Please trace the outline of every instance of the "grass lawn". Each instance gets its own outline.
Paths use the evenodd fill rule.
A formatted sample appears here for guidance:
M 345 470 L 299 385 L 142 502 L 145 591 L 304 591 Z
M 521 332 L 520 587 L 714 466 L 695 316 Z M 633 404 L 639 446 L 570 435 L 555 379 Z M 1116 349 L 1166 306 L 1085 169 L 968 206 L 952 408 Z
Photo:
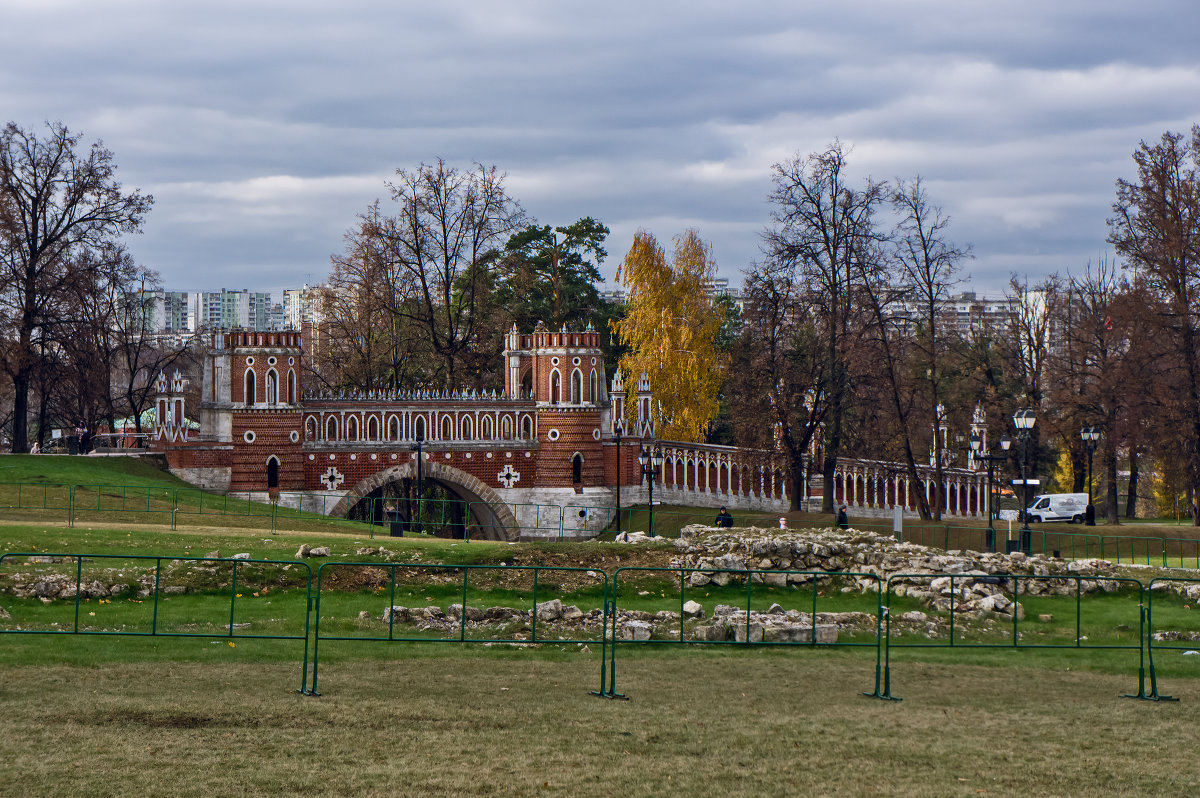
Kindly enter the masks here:
M 0 668 L 0 715 L 6 719 L 0 741 L 0 795 L 120 794 L 211 795 L 691 795 L 877 795 L 904 796 L 1189 794 L 1200 777 L 1200 761 L 1189 754 L 1200 680 L 1178 682 L 1179 704 L 1156 704 L 1119 699 L 1130 686 L 1128 677 L 1012 665 L 1005 667 L 911 663 L 897 686 L 905 702 L 882 702 L 857 695 L 873 679 L 873 660 L 850 652 L 694 652 L 637 656 L 625 664 L 622 681 L 630 701 L 593 698 L 598 652 L 521 652 L 391 647 L 388 658 L 350 659 L 326 670 L 321 698 L 290 692 L 295 672 L 289 665 L 241 661 L 239 651 L 212 645 L 217 652 L 204 662 L 123 662 L 89 666 L 31 663 Z
M 163 584 L 189 588 L 160 601 L 156 621 L 151 601 L 80 602 L 81 624 L 113 636 L 0 634 L 0 797 L 78 794 L 269 795 L 868 795 L 909 796 L 1186 794 L 1200 778 L 1200 761 L 1188 754 L 1200 692 L 1200 657 L 1182 654 L 1194 643 L 1179 641 L 1154 653 L 1161 691 L 1183 699 L 1177 704 L 1119 699 L 1138 688 L 1138 650 L 1007 649 L 1004 624 L 957 626 L 956 641 L 990 644 L 989 648 L 912 648 L 922 637 L 899 635 L 891 652 L 892 703 L 863 697 L 875 687 L 875 648 L 758 649 L 622 643 L 618 648 L 616 687 L 629 701 L 599 699 L 601 644 L 549 642 L 530 647 L 331 640 L 320 642 L 320 697 L 301 696 L 303 642 L 251 635 L 302 635 L 307 596 L 293 569 L 243 564 L 231 603 L 231 564 L 175 571 L 167 559 Z M 429 563 L 550 566 L 540 574 L 539 601 L 557 597 L 586 609 L 602 606 L 604 592 L 585 570 L 666 564 L 672 547 L 627 547 L 601 543 L 511 545 L 409 537 L 377 540 L 338 528 L 266 531 L 253 528 L 26 524 L 0 526 L 0 550 L 184 557 L 247 552 L 257 559 L 291 559 L 300 543 L 331 546 L 335 559 L 370 561 L 364 566 L 328 566 L 335 590 L 321 596 L 323 635 L 387 636 L 379 614 L 389 604 L 444 607 L 463 600 L 461 572 L 432 568 Z M 1027 596 L 1021 641 L 1068 645 L 1136 642 L 1137 596 L 1129 592 L 1086 598 L 1077 618 L 1073 598 Z M 468 605 L 532 606 L 532 577 L 485 569 L 469 574 Z M 679 607 L 680 596 L 674 576 L 626 571 L 620 606 L 652 612 Z M 2 593 L 0 602 L 24 628 L 70 628 L 76 602 L 19 600 Z M 1154 628 L 1189 632 L 1200 620 L 1187 600 L 1155 593 Z M 812 586 L 780 588 L 754 584 L 749 598 L 756 610 L 774 603 L 808 612 Z M 818 611 L 874 611 L 875 598 L 826 586 L 817 592 Z M 718 602 L 745 606 L 745 585 L 688 589 L 708 609 Z M 84 579 L 115 569 L 131 578 L 155 561 L 85 560 Z M 408 577 L 392 583 L 388 564 L 355 551 L 380 544 L 396 552 Z M 153 623 L 187 637 L 137 637 L 128 633 Z M 43 572 L 74 572 L 68 562 L 26 564 Z M 893 614 L 922 607 L 913 599 L 895 599 Z
M 70 529 L 54 510 L 0 525 L 0 551 L 164 556 L 162 585 L 188 588 L 154 603 L 123 598 L 79 603 L 80 625 L 110 636 L 0 634 L 0 796 L 150 793 L 169 795 L 677 795 L 882 795 L 897 796 L 1186 794 L 1200 778 L 1200 762 L 1188 754 L 1200 692 L 1200 640 L 1156 643 L 1154 656 L 1160 691 L 1183 699 L 1178 703 L 1133 702 L 1117 696 L 1137 691 L 1139 606 L 1133 591 L 1085 598 L 1077 616 L 1073 598 L 1025 596 L 1021 643 L 1067 647 L 1014 651 L 1005 623 L 959 623 L 953 640 L 988 648 L 924 648 L 930 638 L 901 629 L 891 648 L 891 692 L 905 701 L 887 703 L 859 695 L 875 687 L 875 648 L 768 649 L 623 643 L 618 646 L 616 687 L 629 701 L 598 699 L 602 647 L 593 629 L 586 643 L 548 641 L 532 647 L 323 640 L 320 645 L 320 697 L 302 697 L 304 642 L 253 636 L 303 637 L 307 595 L 299 570 L 243 564 L 234 589 L 228 562 L 200 572 L 171 565 L 170 558 L 247 553 L 256 559 L 292 560 L 300 543 L 333 548 L 333 559 L 366 562 L 360 566 L 327 566 L 320 610 L 322 634 L 376 639 L 389 633 L 379 614 L 389 604 L 444 608 L 463 600 L 462 570 L 433 569 L 430 564 L 539 566 L 538 602 L 559 598 L 586 611 L 603 606 L 603 579 L 585 573 L 668 564 L 673 547 L 623 547 L 604 543 L 515 545 L 425 538 L 374 538 L 368 526 L 298 516 L 270 531 L 256 514 L 181 518 L 177 530 L 158 511 L 133 513 L 130 495 L 101 487 Z M 0 457 L 0 481 L 181 487 L 173 478 L 143 463 L 115 458 Z M 682 599 L 746 606 L 745 585 L 680 589 L 673 574 L 624 571 L 619 601 L 622 609 L 677 612 Z M 803 611 L 874 613 L 876 598 L 837 588 L 753 586 L 748 599 L 757 611 L 773 603 Z M 532 573 L 472 569 L 465 589 L 468 606 L 532 607 Z M 0 594 L 0 605 L 13 614 L 2 628 L 71 629 L 76 617 L 75 601 L 44 602 Z M 1200 622 L 1191 601 L 1155 592 L 1152 628 L 1190 635 Z M 686 523 L 709 523 L 712 510 L 655 508 L 655 531 L 674 535 Z M 156 561 L 96 558 L 84 562 L 83 578 L 146 572 Z M 1140 526 L 1086 531 L 1189 539 L 1190 527 Z M 965 528 L 907 526 L 913 536 L 978 535 L 982 524 L 954 522 Z M 396 553 L 396 581 L 388 563 L 356 550 L 382 546 Z M 829 526 L 829 516 L 789 514 L 790 526 Z M 737 522 L 777 527 L 777 516 L 740 514 Z M 71 561 L 21 566 L 73 574 Z M 895 598 L 891 613 L 927 608 L 912 599 Z M 153 624 L 180 637 L 135 637 Z M 633 528 L 649 528 L 644 507 L 627 517 Z M 946 645 L 951 632 L 944 626 L 931 641 Z M 403 634 L 434 635 L 411 626 Z

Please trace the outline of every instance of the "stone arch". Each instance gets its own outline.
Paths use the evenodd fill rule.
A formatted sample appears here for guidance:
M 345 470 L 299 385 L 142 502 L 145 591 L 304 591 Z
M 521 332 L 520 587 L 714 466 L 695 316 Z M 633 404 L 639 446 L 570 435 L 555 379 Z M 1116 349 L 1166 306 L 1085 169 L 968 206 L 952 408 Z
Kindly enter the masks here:
M 437 483 L 471 503 L 471 517 L 467 520 L 471 526 L 480 530 L 488 540 L 517 541 L 519 537 L 519 526 L 512 509 L 494 490 L 475 477 L 449 465 L 427 461 L 422 466 L 422 480 Z M 387 484 L 416 477 L 416 461 L 410 461 L 373 474 L 356 484 L 333 508 L 329 515 L 344 518 L 352 507 L 363 497 Z

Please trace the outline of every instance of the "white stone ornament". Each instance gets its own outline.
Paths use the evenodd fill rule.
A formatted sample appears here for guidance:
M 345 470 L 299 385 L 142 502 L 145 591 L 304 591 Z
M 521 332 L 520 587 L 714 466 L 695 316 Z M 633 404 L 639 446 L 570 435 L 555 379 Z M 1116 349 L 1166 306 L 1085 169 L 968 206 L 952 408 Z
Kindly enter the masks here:
M 345 479 L 343 475 L 334 467 L 330 465 L 325 474 L 320 477 L 320 481 L 325 485 L 327 490 L 336 490 Z
M 520 481 L 520 473 L 513 469 L 512 464 L 506 464 L 504 468 L 497 475 L 497 480 L 506 488 L 512 488 L 516 482 Z

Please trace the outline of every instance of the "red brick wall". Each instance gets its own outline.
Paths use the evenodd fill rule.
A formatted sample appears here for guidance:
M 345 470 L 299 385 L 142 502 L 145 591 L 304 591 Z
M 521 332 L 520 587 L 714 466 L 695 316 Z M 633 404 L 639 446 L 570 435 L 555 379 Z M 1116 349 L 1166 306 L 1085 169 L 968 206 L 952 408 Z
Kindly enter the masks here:
M 345 480 L 337 487 L 342 490 L 348 490 L 371 475 L 389 468 L 415 462 L 409 445 L 398 445 L 393 448 L 350 449 L 351 443 L 335 452 L 317 451 L 304 453 L 304 487 L 309 490 L 324 490 L 327 486 L 320 479 L 332 465 Z M 447 465 L 472 475 L 488 486 L 499 489 L 503 486 L 497 476 L 509 463 L 521 476 L 515 487 L 532 487 L 536 474 L 539 454 L 527 450 L 498 448 L 490 451 L 440 451 L 436 446 L 423 448 L 423 453 L 428 454 L 426 462 Z
M 233 412 L 232 427 L 234 449 L 232 463 L 234 470 L 230 490 L 267 490 L 267 460 L 273 455 L 280 460 L 279 489 L 304 489 L 304 464 L 301 448 L 301 412 L 289 409 L 238 410 Z M 254 441 L 246 442 L 246 432 L 253 432 Z M 292 432 L 296 433 L 296 441 L 292 440 Z

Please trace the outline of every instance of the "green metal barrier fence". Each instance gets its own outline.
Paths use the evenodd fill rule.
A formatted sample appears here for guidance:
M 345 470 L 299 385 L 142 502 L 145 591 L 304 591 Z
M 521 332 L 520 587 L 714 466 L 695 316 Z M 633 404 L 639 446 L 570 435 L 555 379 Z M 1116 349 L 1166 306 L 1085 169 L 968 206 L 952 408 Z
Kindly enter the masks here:
M 1194 602 L 1200 599 L 1200 590 L 1191 590 L 1178 597 L 1169 585 L 1200 585 L 1200 578 L 1178 577 L 1156 577 L 1151 580 L 1148 586 L 1146 644 L 1150 678 L 1150 700 L 1175 702 L 1180 699 L 1159 693 L 1154 654 L 1155 650 L 1194 651 L 1200 648 L 1200 634 L 1196 630 L 1197 624 L 1192 619 L 1194 615 L 1188 602 Z M 1156 599 L 1156 595 L 1168 592 L 1175 596 L 1178 606 L 1171 606 L 1164 597 Z M 1155 624 L 1155 604 L 1157 600 L 1160 607 L 1158 615 L 1160 622 L 1171 628 L 1158 628 Z M 1162 585 L 1162 591 L 1155 588 Z
M 98 484 L 78 484 L 73 486 L 70 507 L 69 525 L 73 526 L 76 520 L 84 513 L 141 513 L 159 515 L 175 529 L 174 517 L 178 502 L 177 498 L 178 490 L 153 486 L 137 486 Z
M 874 647 L 876 651 L 876 674 L 874 696 L 880 695 L 882 599 L 882 580 L 874 573 L 742 569 L 623 567 L 614 572 L 612 597 L 605 611 L 609 625 L 606 637 L 610 637 L 608 679 L 606 686 L 602 665 L 600 697 L 626 698 L 616 691 L 616 654 L 618 642 L 634 644 L 767 646 L 846 647 Z M 870 641 L 821 641 L 818 614 L 819 586 L 834 580 L 856 580 L 860 590 L 863 579 L 875 587 L 874 639 Z M 640 640 L 635 632 L 626 640 L 619 638 L 617 628 L 622 575 L 653 584 L 668 574 L 678 594 L 669 596 L 672 604 L 678 599 L 679 612 L 663 611 L 653 617 L 678 623 L 678 628 L 653 630 Z M 726 615 L 734 620 L 728 627 L 722 622 L 725 633 L 708 631 L 712 628 L 694 619 L 689 626 L 685 611 L 690 586 L 698 596 L 702 586 L 691 582 L 708 582 L 717 574 L 729 576 L 727 584 L 745 581 L 745 608 Z M 762 622 L 768 617 L 768 602 L 775 606 L 781 600 L 807 609 L 807 634 L 803 625 L 805 612 L 792 616 L 784 615 L 795 622 L 790 629 L 785 626 L 770 634 Z M 787 588 L 808 584 L 809 591 L 791 590 Z M 660 591 L 660 598 L 667 598 L 666 589 Z M 774 593 L 773 588 L 783 588 L 782 592 Z M 759 621 L 751 620 L 756 613 Z
M 1137 650 L 1139 655 L 1138 692 L 1125 697 L 1144 699 L 1145 655 L 1143 644 L 1146 625 L 1145 588 L 1137 579 L 1070 576 L 948 574 L 927 574 L 894 574 L 887 579 L 885 614 L 883 690 L 877 697 L 887 700 L 900 700 L 891 693 L 890 648 L 947 648 Z M 1106 629 L 1084 629 L 1082 607 L 1083 582 L 1100 584 L 1105 582 L 1135 590 L 1137 603 L 1129 607 L 1131 614 L 1136 610 L 1136 643 L 1094 642 L 1085 631 L 1089 631 L 1101 638 L 1119 638 L 1122 633 Z M 925 581 L 930 583 L 929 592 L 935 592 L 934 612 L 948 616 L 945 639 L 938 641 L 924 637 L 918 642 L 896 642 L 892 632 L 893 608 L 914 583 L 919 584 Z M 1045 635 L 1026 620 L 1022 628 L 1021 614 L 1028 611 L 1019 603 L 1022 597 L 1029 601 L 1049 594 L 1045 591 L 1055 586 L 1055 582 L 1074 583 L 1075 613 L 1073 635 L 1064 638 L 1060 628 L 1057 635 Z M 1011 621 L 1001 620 L 1007 629 L 987 628 L 986 619 L 993 609 L 980 609 L 982 596 L 971 594 L 970 585 L 985 583 L 1002 589 L 985 595 L 1001 595 L 1011 606 Z M 972 626 L 969 619 L 955 617 L 966 613 L 981 613 L 986 621 L 981 627 Z M 1049 642 L 1029 642 L 1040 637 L 1049 638 Z M 903 591 L 897 591 L 896 585 L 903 585 Z M 1031 592 L 1030 585 L 1040 586 Z
M 1185 601 L 1199 600 L 1187 592 L 1170 607 L 1171 584 L 1200 585 L 1200 577 L 1155 577 L 1146 587 L 1137 579 L 1063 575 L 895 574 L 884 584 L 876 574 L 851 572 L 629 567 L 619 568 L 610 579 L 602 570 L 569 567 L 330 562 L 318 568 L 315 601 L 311 565 L 302 561 L 107 554 L 10 552 L 0 555 L 0 571 L 53 582 L 60 592 L 48 601 L 7 602 L 11 617 L 0 623 L 0 634 L 288 640 L 304 641 L 300 692 L 316 696 L 320 641 L 601 645 L 600 697 L 624 698 L 616 689 L 617 644 L 849 647 L 876 648 L 875 689 L 865 696 L 900 701 L 891 691 L 891 648 L 1052 649 L 1139 651 L 1138 691 L 1123 697 L 1157 701 L 1178 700 L 1158 692 L 1155 651 L 1200 649 L 1200 636 Z M 303 591 L 303 633 L 266 634 L 248 631 L 251 623 L 277 621 L 257 618 L 238 590 L 267 574 L 246 574 L 252 568 L 304 569 L 292 582 Z M 873 613 L 862 613 L 873 631 L 856 640 L 823 639 L 820 589 L 851 579 L 861 594 L 874 592 Z M 1084 586 L 1122 599 L 1129 623 L 1112 628 L 1112 618 L 1090 618 L 1084 614 Z M 715 601 L 738 596 L 740 607 L 727 606 L 718 624 L 686 617 L 687 595 L 699 593 L 723 592 Z M 924 613 L 917 623 L 940 622 L 943 634 L 931 639 L 925 634 L 905 638 L 892 626 L 907 602 Z M 1058 612 L 1073 597 L 1074 615 L 1065 623 L 1021 618 L 1043 600 Z M 600 607 L 573 615 L 562 628 L 550 626 L 566 595 Z M 194 589 L 209 606 L 185 616 L 164 603 Z M 678 602 L 679 611 L 621 610 L 622 597 L 647 606 Z M 469 603 L 482 597 L 514 605 L 482 609 Z M 658 621 L 634 635 L 630 621 Z M 412 608 L 396 605 L 401 590 L 411 597 Z M 773 625 L 762 621 L 782 615 L 791 624 Z M 377 620 L 373 611 L 386 599 L 386 610 Z M 310 638 L 313 646 L 311 684 L 308 673 Z M 260 612 L 276 617 L 282 610 L 277 606 Z M 998 589 L 972 591 L 981 582 Z M 107 585 L 116 572 L 118 591 Z M 919 598 L 908 595 L 927 584 Z M 1149 663 L 1150 693 L 1144 688 Z M 992 601 L 981 611 L 981 597 Z M 299 625 L 298 617 L 283 620 Z
M 604 682 L 606 616 L 601 608 L 572 619 L 586 632 L 587 620 L 595 620 L 599 637 L 547 634 L 545 630 L 557 599 L 569 593 L 588 597 L 589 589 L 602 608 L 607 608 L 609 580 L 606 572 L 583 568 L 559 567 L 335 562 L 322 564 L 317 570 L 312 677 L 308 695 L 317 695 L 320 641 L 507 644 L 516 643 L 601 644 L 601 690 Z M 376 584 L 374 591 L 330 597 L 322 589 L 327 582 L 357 584 L 375 579 L 384 574 L 386 584 Z M 490 595 L 518 606 L 482 609 L 469 604 L 470 598 Z M 436 593 L 449 600 L 451 583 L 459 603 L 443 607 L 433 603 Z M 423 605 L 412 609 L 396 603 L 399 590 Z M 435 621 L 457 615 L 457 624 L 443 624 L 446 633 L 438 637 Z M 417 590 L 405 590 L 414 576 L 423 578 Z M 387 602 L 382 615 L 376 616 L 383 599 Z M 495 634 L 508 628 L 508 636 Z M 445 586 L 436 591 L 430 583 Z
M 7 566 L 15 570 L 18 565 L 52 567 L 40 569 L 44 579 L 55 572 L 52 566 L 73 564 L 73 568 L 58 569 L 65 575 L 74 574 L 73 595 L 62 616 L 66 622 L 37 620 L 36 615 L 54 617 L 54 601 L 32 605 L 35 609 L 22 614 L 19 604 L 10 604 L 10 619 L 0 623 L 0 634 L 43 635 L 86 635 L 144 637 L 292 640 L 303 641 L 304 650 L 300 693 L 307 683 L 309 622 L 312 599 L 312 570 L 308 563 L 300 561 L 239 559 L 145 555 L 13 552 L 0 555 L 0 572 Z M 303 569 L 304 606 L 304 634 L 263 634 L 247 632 L 252 622 L 239 623 L 238 572 L 256 566 L 283 566 Z M 222 608 L 222 631 L 189 631 L 200 626 L 213 626 L 211 620 L 194 618 L 183 621 L 170 619 L 163 603 L 173 594 L 187 592 L 187 586 L 163 584 L 177 575 L 176 568 L 183 563 L 197 563 L 193 570 L 203 572 L 186 574 L 187 578 L 211 583 L 210 591 L 219 595 L 220 568 L 229 567 L 228 610 L 227 622 Z M 114 594 L 103 585 L 115 574 L 106 573 L 105 582 L 86 583 L 84 563 L 118 563 L 115 576 L 128 588 Z M 102 612 L 114 616 L 110 625 L 96 627 L 91 619 L 114 598 L 120 602 L 121 608 Z M 136 563 L 154 563 L 152 568 L 140 569 Z M 84 610 L 94 597 L 96 610 Z M 279 614 L 278 607 L 272 606 L 271 615 Z

